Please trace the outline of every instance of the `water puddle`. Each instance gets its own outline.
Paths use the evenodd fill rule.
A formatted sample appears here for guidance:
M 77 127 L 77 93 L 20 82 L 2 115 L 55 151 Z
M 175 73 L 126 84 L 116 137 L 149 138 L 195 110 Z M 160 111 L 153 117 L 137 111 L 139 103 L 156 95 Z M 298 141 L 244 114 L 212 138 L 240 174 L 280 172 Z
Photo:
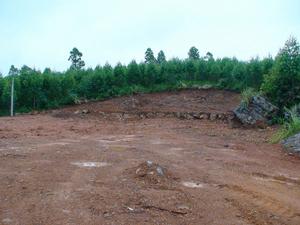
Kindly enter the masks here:
M 110 164 L 106 162 L 72 162 L 71 164 L 76 166 L 84 168 L 85 167 L 89 168 L 96 167 L 102 167 L 109 166 Z
M 193 188 L 203 188 L 204 186 L 204 185 L 200 183 L 190 182 L 182 182 L 182 185 L 186 187 Z

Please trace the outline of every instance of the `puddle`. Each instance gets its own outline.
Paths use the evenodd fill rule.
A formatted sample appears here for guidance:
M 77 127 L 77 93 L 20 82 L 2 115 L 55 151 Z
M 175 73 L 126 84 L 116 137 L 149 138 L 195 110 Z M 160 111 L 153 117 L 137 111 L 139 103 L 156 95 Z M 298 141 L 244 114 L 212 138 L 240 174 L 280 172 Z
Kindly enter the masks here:
M 110 164 L 106 162 L 73 162 L 70 164 L 80 167 L 89 167 L 87 168 L 96 167 L 102 167 L 109 166 Z
M 200 183 L 190 182 L 182 182 L 183 186 L 191 188 L 203 188 L 204 186 L 204 185 Z

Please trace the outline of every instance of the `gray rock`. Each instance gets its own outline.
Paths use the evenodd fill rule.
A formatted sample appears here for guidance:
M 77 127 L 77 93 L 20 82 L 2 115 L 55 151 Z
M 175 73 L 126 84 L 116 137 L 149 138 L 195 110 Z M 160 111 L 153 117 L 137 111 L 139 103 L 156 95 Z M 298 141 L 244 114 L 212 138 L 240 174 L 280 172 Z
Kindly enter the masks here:
M 158 175 L 163 176 L 164 176 L 164 173 L 162 167 L 158 166 L 157 166 L 156 170 L 158 174 Z
M 83 109 L 82 112 L 82 114 L 87 114 L 91 112 L 87 109 Z
M 287 151 L 291 153 L 294 153 L 300 155 L 300 133 L 297 134 L 286 139 L 282 141 L 282 144 Z
M 149 161 L 146 161 L 148 167 L 151 167 L 153 164 L 153 162 L 148 160 Z
M 276 116 L 278 112 L 278 108 L 269 102 L 263 97 L 259 96 L 253 96 L 248 105 L 243 104 L 243 103 L 238 106 L 234 111 L 235 116 L 242 124 L 246 125 L 264 127 L 271 123 L 272 118 Z

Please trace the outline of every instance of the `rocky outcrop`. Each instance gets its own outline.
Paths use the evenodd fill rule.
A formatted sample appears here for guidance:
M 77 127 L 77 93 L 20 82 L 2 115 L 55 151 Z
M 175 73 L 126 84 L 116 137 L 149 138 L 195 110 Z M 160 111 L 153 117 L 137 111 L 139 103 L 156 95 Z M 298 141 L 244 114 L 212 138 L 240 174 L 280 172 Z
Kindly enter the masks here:
M 241 103 L 234 111 L 235 116 L 243 125 L 250 126 L 262 127 L 266 127 L 277 114 L 278 112 L 278 108 L 269 102 L 263 97 L 259 96 L 255 96 L 250 100 L 249 104 L 247 104 Z
M 183 120 L 202 120 L 221 121 L 226 122 L 230 121 L 233 117 L 233 113 L 232 112 L 220 113 L 198 112 L 116 112 L 112 113 L 98 112 L 97 115 L 104 118 L 109 119 L 129 120 L 133 119 L 137 119 L 158 118 L 177 118 Z
M 300 133 L 297 134 L 288 138 L 283 141 L 282 142 L 283 145 L 285 149 L 289 152 L 293 154 L 297 154 L 300 155 Z

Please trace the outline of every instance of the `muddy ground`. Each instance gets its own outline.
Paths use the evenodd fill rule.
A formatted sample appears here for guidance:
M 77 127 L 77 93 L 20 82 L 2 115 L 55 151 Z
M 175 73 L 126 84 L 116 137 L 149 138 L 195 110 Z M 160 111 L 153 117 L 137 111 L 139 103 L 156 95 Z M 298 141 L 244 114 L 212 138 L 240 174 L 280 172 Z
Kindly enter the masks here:
M 239 95 L 230 92 L 211 90 L 191 90 L 178 92 L 143 95 L 114 99 L 98 103 L 90 103 L 40 115 L 25 115 L 12 118 L 4 117 L 0 119 L 0 224 L 36 225 L 41 224 L 114 224 L 118 225 L 153 224 L 178 224 L 182 225 L 203 224 L 260 224 L 300 225 L 300 159 L 285 153 L 279 144 L 270 144 L 268 140 L 276 130 L 275 128 L 261 129 L 252 129 L 232 128 L 225 122 L 206 119 L 150 118 L 135 118 L 105 119 L 92 112 L 149 111 L 193 111 L 226 112 L 239 103 Z M 87 109 L 92 113 L 78 115 L 75 111 Z

